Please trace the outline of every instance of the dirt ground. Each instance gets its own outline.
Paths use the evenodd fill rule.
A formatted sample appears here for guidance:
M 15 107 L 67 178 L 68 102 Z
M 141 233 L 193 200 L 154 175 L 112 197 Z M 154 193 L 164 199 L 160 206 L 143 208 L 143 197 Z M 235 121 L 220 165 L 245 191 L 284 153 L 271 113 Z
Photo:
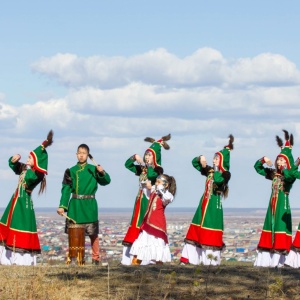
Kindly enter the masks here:
M 228 264 L 217 267 L 207 266 L 184 266 L 178 265 L 146 266 L 82 266 L 67 266 L 63 265 L 53 266 L 46 265 L 34 267 L 0 266 L 0 299 L 76 299 L 127 299 L 147 299 L 151 300 L 160 299 L 289 299 L 300 299 L 300 270 L 289 268 L 274 269 L 264 268 L 255 268 L 251 265 Z

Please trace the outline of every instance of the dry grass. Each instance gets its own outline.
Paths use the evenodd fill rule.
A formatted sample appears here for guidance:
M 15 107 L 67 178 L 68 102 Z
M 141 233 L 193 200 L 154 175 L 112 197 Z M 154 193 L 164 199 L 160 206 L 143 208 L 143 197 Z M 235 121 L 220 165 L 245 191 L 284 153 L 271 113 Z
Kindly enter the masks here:
M 161 266 L 121 266 L 105 267 L 86 266 L 82 267 L 59 265 L 54 266 L 46 265 L 34 267 L 0 266 L 0 299 L 66 299 L 81 299 L 127 299 L 147 299 L 151 300 L 160 299 L 264 299 L 300 299 L 300 270 L 288 268 L 277 269 L 255 268 L 250 265 L 235 263 L 216 267 L 194 266 L 165 265 Z

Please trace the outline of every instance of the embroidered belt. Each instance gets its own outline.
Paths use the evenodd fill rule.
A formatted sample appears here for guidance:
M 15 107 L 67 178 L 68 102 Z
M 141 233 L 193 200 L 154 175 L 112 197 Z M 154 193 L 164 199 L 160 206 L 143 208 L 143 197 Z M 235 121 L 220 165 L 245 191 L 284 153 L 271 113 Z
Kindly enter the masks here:
M 91 199 L 95 198 L 95 195 L 86 195 L 72 194 L 72 198 L 79 199 Z

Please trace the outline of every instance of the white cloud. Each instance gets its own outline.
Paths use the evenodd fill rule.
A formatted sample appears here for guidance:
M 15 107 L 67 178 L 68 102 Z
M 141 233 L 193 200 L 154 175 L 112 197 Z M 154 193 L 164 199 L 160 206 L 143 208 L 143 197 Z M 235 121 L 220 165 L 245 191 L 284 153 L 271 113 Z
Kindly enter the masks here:
M 215 86 L 243 86 L 260 85 L 265 86 L 288 85 L 298 84 L 300 81 L 300 75 L 295 65 L 283 56 L 278 54 L 264 53 L 252 58 L 243 58 L 227 61 L 218 50 L 207 48 L 201 48 L 191 55 L 184 58 L 180 58 L 164 49 L 153 50 L 140 55 L 129 57 L 112 57 L 94 56 L 85 58 L 77 56 L 73 54 L 58 54 L 52 57 L 43 58 L 33 64 L 31 68 L 35 71 L 55 79 L 59 82 L 67 86 L 71 86 L 77 88 L 85 86 L 90 86 L 103 89 L 120 87 L 133 82 L 141 82 L 146 85 L 156 85 L 172 87 Z
M 299 84 L 300 80 L 300 75 L 299 71 L 294 63 L 290 62 L 288 59 L 281 55 L 269 53 L 264 53 L 252 58 L 243 58 L 239 59 L 232 64 L 231 68 L 228 69 L 228 81 L 233 85 L 244 85 L 242 84 L 251 85 L 274 86 L 281 85 L 290 85 Z

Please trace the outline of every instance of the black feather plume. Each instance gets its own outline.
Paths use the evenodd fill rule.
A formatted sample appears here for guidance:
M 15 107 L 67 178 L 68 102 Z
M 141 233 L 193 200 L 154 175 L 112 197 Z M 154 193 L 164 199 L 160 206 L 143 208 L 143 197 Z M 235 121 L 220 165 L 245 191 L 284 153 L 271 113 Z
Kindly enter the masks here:
M 170 148 L 170 147 L 166 141 L 167 141 L 171 139 L 171 134 L 169 134 L 167 135 L 162 137 L 162 141 L 163 139 L 162 145 L 165 150 L 169 150 Z
M 163 141 L 167 141 L 171 139 L 171 134 L 169 134 L 167 135 L 162 137 L 162 139 Z
M 44 147 L 45 148 L 52 145 L 53 141 L 53 134 L 54 136 L 53 130 L 50 130 L 47 136 L 47 138 L 42 144 Z
M 289 139 L 289 134 L 287 130 L 283 129 L 283 131 L 285 136 L 285 140 L 288 141 Z
M 144 140 L 144 141 L 152 143 L 155 142 L 155 139 L 148 137 L 147 136 Z
M 281 138 L 278 136 L 276 136 L 276 140 L 279 147 L 282 147 L 283 146 L 283 142 Z
M 234 148 L 233 141 L 234 143 L 234 137 L 231 133 L 229 136 L 229 144 L 228 145 L 231 150 L 235 149 Z
M 294 139 L 293 134 L 290 134 L 290 145 L 293 146 L 294 144 Z

